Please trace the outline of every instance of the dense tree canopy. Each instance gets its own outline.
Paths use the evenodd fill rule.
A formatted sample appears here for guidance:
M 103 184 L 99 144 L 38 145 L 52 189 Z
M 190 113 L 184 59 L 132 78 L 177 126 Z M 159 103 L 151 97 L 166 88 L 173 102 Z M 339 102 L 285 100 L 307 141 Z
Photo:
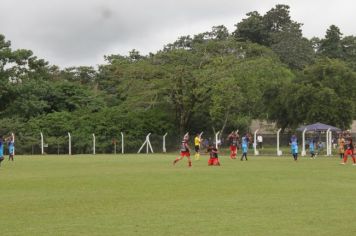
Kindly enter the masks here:
M 159 52 L 142 55 L 135 49 L 126 56 L 113 54 L 105 56 L 106 63 L 97 68 L 82 66 L 62 69 L 34 56 L 32 51 L 23 49 L 12 50 L 10 41 L 0 34 L 0 134 L 7 135 L 12 132 L 17 133 L 20 153 L 29 152 L 38 144 L 39 132 L 45 133 L 49 152 L 62 152 L 65 145 L 67 132 L 72 132 L 76 153 L 85 153 L 91 151 L 90 139 L 92 132 L 98 136 L 98 151 L 111 153 L 121 131 L 127 135 L 127 148 L 132 151 L 139 146 L 144 136 L 150 132 L 157 135 L 161 135 L 167 132 L 177 137 L 186 132 L 226 132 L 232 129 L 247 130 L 252 119 L 266 119 L 276 122 L 278 126 L 284 129 L 292 129 L 302 124 L 320 121 L 343 128 L 348 128 L 356 115 L 356 36 L 344 36 L 336 25 L 329 26 L 323 39 L 316 38 L 308 39 L 302 36 L 301 25 L 290 18 L 289 6 L 277 5 L 263 15 L 255 11 L 246 14 L 246 18 L 236 24 L 236 29 L 231 34 L 224 25 L 213 26 L 211 31 L 180 37 L 176 41 L 165 46 Z

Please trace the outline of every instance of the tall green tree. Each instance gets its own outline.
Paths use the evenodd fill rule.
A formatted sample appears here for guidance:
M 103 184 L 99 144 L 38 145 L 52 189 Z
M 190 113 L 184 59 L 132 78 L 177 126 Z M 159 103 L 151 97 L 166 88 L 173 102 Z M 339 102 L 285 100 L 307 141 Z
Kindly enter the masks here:
M 356 37 L 354 36 L 345 36 L 341 41 L 341 43 L 343 51 L 343 57 L 342 59 L 346 61 L 349 66 L 354 70 L 352 71 L 356 71 Z
M 312 63 L 314 58 L 313 44 L 307 39 L 303 37 L 301 29 L 302 24 L 293 21 L 290 16 L 289 6 L 280 4 L 278 4 L 264 15 L 262 16 L 257 12 L 252 12 L 247 14 L 248 17 L 236 25 L 236 29 L 233 34 L 237 40 L 246 40 L 264 45 L 269 47 L 279 56 L 281 61 L 286 64 L 291 68 L 301 70 L 307 65 Z
M 322 55 L 331 58 L 341 58 L 343 53 L 342 44 L 341 45 L 342 34 L 337 26 L 333 25 L 331 25 L 327 30 L 326 32 L 325 39 L 321 39 L 320 46 L 319 50 Z
M 263 23 L 263 16 L 260 15 L 257 11 L 253 11 L 246 14 L 247 18 L 244 19 L 240 22 L 235 25 L 237 29 L 233 32 L 233 36 L 238 40 L 242 40 L 246 41 L 248 40 L 254 43 L 263 44 L 265 43 L 267 37 L 267 33 L 265 29 L 265 27 Z

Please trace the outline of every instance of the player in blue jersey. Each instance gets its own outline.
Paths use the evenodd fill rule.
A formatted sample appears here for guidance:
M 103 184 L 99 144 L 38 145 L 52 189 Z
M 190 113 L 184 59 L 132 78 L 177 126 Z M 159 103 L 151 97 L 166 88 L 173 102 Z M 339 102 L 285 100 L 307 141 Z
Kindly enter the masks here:
M 14 161 L 14 141 L 12 136 L 11 135 L 8 139 L 8 143 L 9 159 L 7 160 L 11 161 L 10 160 Z
M 295 161 L 297 161 L 298 157 L 298 141 L 296 135 L 292 135 L 291 139 L 290 140 L 291 152 Z
M 4 138 L 0 137 L 0 165 L 1 167 L 1 163 L 4 159 L 3 152 L 4 148 L 3 139 Z
M 247 154 L 249 142 L 249 137 L 247 133 L 246 135 L 242 137 L 241 141 L 242 155 L 240 160 L 243 161 L 244 157 L 245 158 L 247 162 Z
M 311 158 L 315 159 L 315 146 L 314 139 L 310 139 L 309 144 L 309 149 L 311 157 Z

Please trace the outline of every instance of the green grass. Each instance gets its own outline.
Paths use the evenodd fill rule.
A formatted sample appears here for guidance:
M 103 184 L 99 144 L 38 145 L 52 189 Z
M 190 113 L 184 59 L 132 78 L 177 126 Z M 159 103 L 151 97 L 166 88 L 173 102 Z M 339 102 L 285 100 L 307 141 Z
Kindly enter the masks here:
M 40 157 L 18 156 L 13 163 L 5 160 L 0 168 L 0 235 L 147 235 L 299 235 L 356 235 L 356 167 L 351 165 L 341 166 L 338 159 L 322 157 L 316 160 L 302 158 L 296 163 L 289 157 L 278 158 L 272 157 L 250 157 L 248 163 L 221 157 L 221 167 L 208 167 L 206 156 L 199 161 L 193 161 L 193 168 L 188 168 L 185 160 L 172 167 L 172 161 L 176 155 L 159 155 L 87 156 L 54 156 Z

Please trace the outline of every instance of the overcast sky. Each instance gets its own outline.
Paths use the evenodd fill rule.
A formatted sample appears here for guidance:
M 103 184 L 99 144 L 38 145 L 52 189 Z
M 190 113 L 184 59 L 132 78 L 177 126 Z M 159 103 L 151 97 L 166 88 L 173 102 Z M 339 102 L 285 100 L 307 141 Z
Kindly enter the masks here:
M 43 58 L 54 64 L 62 66 L 96 65 L 103 63 L 103 56 L 111 54 L 125 54 L 134 48 L 145 54 L 159 50 L 165 45 L 176 40 L 179 36 L 204 32 L 216 25 L 225 25 L 230 31 L 234 31 L 234 25 L 242 19 L 247 12 L 256 10 L 263 14 L 277 4 L 282 3 L 290 6 L 292 19 L 303 24 L 303 34 L 309 38 L 315 36 L 324 37 L 326 29 L 332 24 L 339 26 L 344 35 L 356 35 L 356 1 L 348 0 L 329 1 L 319 0 L 282 0 L 278 1 L 270 0 L 134 0 L 0 0 L 0 34 L 4 34 L 11 42 L 14 49 L 20 48 L 31 49 L 38 57 Z

